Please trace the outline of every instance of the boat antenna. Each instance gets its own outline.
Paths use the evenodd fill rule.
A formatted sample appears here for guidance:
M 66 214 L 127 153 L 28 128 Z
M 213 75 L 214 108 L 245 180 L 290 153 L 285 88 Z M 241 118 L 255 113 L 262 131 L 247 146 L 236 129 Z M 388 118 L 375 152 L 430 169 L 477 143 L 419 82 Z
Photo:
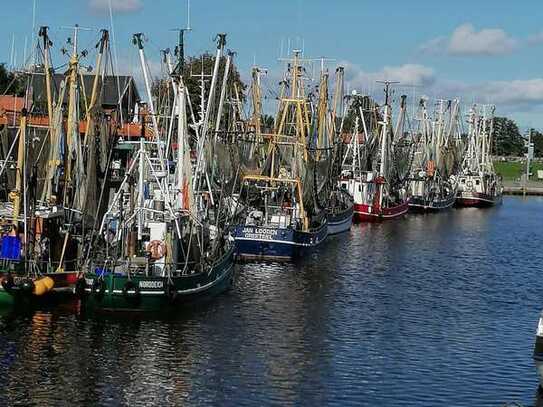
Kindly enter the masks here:
M 378 80 L 377 83 L 381 83 L 385 85 L 384 91 L 385 93 L 385 105 L 389 105 L 390 97 L 390 86 L 395 84 L 399 84 L 400 82 L 398 81 Z

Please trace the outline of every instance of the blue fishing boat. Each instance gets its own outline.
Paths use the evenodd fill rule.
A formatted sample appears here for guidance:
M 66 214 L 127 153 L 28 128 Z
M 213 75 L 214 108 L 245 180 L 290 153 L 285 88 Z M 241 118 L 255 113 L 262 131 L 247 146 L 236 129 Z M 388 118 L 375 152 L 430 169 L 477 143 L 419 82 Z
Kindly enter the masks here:
M 321 184 L 328 181 L 329 166 L 324 165 L 320 158 L 310 154 L 308 143 L 312 134 L 310 119 L 310 102 L 304 92 L 303 77 L 304 70 L 300 58 L 301 52 L 296 51 L 287 71 L 288 85 L 284 82 L 274 129 L 271 134 L 266 135 L 267 143 L 267 155 L 257 174 L 244 175 L 240 196 L 244 209 L 241 219 L 232 231 L 236 244 L 236 253 L 240 259 L 253 259 L 288 260 L 299 256 L 307 250 L 316 247 L 324 241 L 328 234 L 327 211 L 320 203 L 318 195 L 323 189 Z

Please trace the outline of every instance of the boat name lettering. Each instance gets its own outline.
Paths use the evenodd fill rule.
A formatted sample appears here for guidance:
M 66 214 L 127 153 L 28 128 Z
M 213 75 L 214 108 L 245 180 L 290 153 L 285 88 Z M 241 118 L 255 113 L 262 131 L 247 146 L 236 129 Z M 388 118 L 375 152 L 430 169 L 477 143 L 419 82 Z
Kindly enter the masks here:
M 269 229 L 265 228 L 261 229 L 257 228 L 244 228 L 243 231 L 244 237 L 252 239 L 253 239 L 269 240 L 278 235 L 278 230 L 274 229 Z
M 139 286 L 140 288 L 151 289 L 159 289 L 163 288 L 163 282 L 161 281 L 141 281 L 139 282 Z

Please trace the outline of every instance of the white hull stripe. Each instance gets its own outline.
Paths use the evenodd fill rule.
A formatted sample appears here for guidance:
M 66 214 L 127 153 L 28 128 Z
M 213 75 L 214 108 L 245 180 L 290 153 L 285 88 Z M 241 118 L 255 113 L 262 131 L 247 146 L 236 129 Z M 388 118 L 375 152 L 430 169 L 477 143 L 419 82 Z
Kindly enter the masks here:
M 356 214 L 364 215 L 365 216 L 369 216 L 377 218 L 389 218 L 399 216 L 404 214 L 408 212 L 407 211 L 406 209 L 405 211 L 390 215 L 384 215 L 386 214 L 379 215 L 367 213 L 368 212 L 355 211 Z
M 324 238 L 318 242 L 314 244 L 297 243 L 292 241 L 271 240 L 261 240 L 249 238 L 241 237 L 235 237 L 235 240 L 252 241 L 264 243 L 277 243 L 282 244 L 299 246 L 308 247 L 314 246 L 323 241 L 324 241 Z
M 205 285 L 196 288 L 184 290 L 177 290 L 177 293 L 182 295 L 187 294 L 198 293 L 196 292 L 202 291 L 210 287 L 215 284 L 219 281 L 224 279 L 228 271 L 232 269 L 233 265 L 226 269 L 224 273 L 217 279 Z M 163 295 L 166 293 L 163 291 L 140 291 L 140 295 Z M 124 290 L 113 290 L 113 294 L 122 294 Z M 91 292 L 92 290 L 86 287 L 85 292 Z M 133 294 L 134 293 L 134 289 L 127 292 Z

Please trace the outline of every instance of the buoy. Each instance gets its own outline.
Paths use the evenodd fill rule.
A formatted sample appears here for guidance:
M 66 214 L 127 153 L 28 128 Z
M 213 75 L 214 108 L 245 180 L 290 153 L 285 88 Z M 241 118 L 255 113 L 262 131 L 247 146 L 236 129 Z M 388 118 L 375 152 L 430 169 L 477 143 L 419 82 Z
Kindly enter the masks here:
M 53 289 L 54 285 L 54 280 L 51 278 L 46 276 L 41 278 L 34 281 L 34 285 L 33 294 L 37 296 L 40 296 L 45 294 Z
M 534 347 L 533 358 L 535 362 L 539 378 L 539 384 L 542 389 L 543 387 L 543 311 L 542 311 L 539 318 L 536 334 L 536 338 Z

